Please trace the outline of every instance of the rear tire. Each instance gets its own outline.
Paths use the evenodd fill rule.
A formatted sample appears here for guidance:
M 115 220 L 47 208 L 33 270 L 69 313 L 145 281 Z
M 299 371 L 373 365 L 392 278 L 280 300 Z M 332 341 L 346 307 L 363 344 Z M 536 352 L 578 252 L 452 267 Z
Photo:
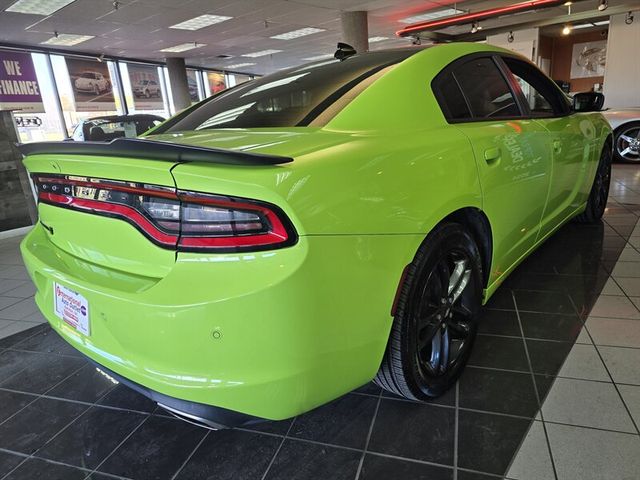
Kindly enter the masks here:
M 575 220 L 580 223 L 594 223 L 599 221 L 603 216 L 607 203 L 609 191 L 611 174 L 612 156 L 612 150 L 609 141 L 607 141 L 601 154 L 591 191 L 588 198 L 587 205 L 584 212 L 575 217 Z
M 383 361 L 374 381 L 379 386 L 395 394 L 414 400 L 427 400 L 441 395 L 455 383 L 467 362 L 477 331 L 477 318 L 481 303 L 483 283 L 480 253 L 470 233 L 459 223 L 445 223 L 430 233 L 419 249 L 413 261 L 408 267 L 398 301 L 394 320 Z

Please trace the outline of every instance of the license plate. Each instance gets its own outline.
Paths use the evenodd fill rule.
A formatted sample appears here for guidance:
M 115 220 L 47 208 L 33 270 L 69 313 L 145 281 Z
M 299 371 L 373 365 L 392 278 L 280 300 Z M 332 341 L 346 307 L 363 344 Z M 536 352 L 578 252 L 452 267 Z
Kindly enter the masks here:
M 89 304 L 85 297 L 78 293 L 64 286 L 54 282 L 54 310 L 56 315 L 66 323 L 84 335 L 90 336 L 89 310 Z

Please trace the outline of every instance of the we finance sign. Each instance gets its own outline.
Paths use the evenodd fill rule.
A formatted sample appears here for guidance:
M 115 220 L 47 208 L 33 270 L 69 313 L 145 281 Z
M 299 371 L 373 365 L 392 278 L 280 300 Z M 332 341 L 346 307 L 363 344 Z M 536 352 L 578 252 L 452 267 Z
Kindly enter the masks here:
M 28 113 L 44 112 L 40 89 L 31 54 L 27 53 L 0 51 L 0 110 L 13 110 Z

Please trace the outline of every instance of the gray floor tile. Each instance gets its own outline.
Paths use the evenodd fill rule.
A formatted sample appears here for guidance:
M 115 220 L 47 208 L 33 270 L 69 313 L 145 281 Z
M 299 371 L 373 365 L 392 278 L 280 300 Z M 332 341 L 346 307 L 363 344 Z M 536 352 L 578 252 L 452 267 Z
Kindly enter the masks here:
M 591 427 L 632 433 L 636 431 L 613 384 L 609 383 L 557 378 L 554 383 L 542 407 L 542 411 L 545 421 L 563 423 L 579 426 Z
M 640 253 L 634 248 L 630 246 L 626 246 L 621 253 L 617 261 L 632 262 L 640 262 Z
M 24 284 L 25 282 L 24 280 L 2 279 L 0 279 L 0 294 L 4 294 L 4 292 L 14 289 Z
M 585 324 L 594 342 L 597 345 L 622 346 L 640 348 L 640 323 L 636 320 L 632 320 L 590 317 Z
M 567 357 L 563 366 L 558 374 L 561 377 L 567 377 L 588 380 L 611 381 L 594 346 L 588 345 L 575 344 Z
M 576 344 L 587 344 L 592 345 L 593 343 L 587 332 L 587 331 L 584 327 L 580 332 L 580 333 L 576 339 Z
M 640 349 L 600 346 L 599 350 L 611 375 L 615 383 L 623 383 L 640 385 Z
M 0 310 L 2 310 L 20 301 L 20 298 L 13 297 L 7 296 L 2 295 L 1 297 L 0 295 Z
M 34 302 L 33 298 L 28 298 L 21 300 L 13 305 L 6 308 L 0 310 L 0 318 L 5 319 L 18 320 L 22 320 L 32 315 L 38 311 L 38 309 Z
M 4 296 L 11 297 L 27 298 L 35 295 L 36 291 L 35 285 L 30 281 L 29 281 L 11 290 L 9 290 L 3 294 Z
M 25 267 L 21 265 L 15 265 L 11 266 L 0 268 L 0 278 L 19 280 L 23 280 L 24 281 L 29 280 L 29 276 Z
M 605 284 L 601 292 L 602 295 L 607 295 L 624 296 L 624 293 L 615 281 L 610 277 Z
M 0 338 L 4 338 L 20 332 L 27 329 L 35 327 L 33 323 L 18 321 L 9 321 L 9 325 L 4 327 L 5 328 L 0 329 Z
M 46 319 L 38 309 L 37 311 L 26 317 L 21 320 L 21 321 L 26 322 L 39 324 L 42 323 L 46 323 L 47 321 Z
M 553 424 L 546 424 L 548 435 L 559 480 L 637 480 L 640 469 L 640 437 L 635 435 Z
M 636 297 L 640 296 L 640 278 L 617 278 L 616 280 L 618 284 L 627 296 L 631 297 Z M 8 293 L 4 294 L 8 296 Z
M 640 426 L 640 386 L 630 385 L 619 385 L 618 387 L 625 403 L 631 414 L 637 426 Z
M 636 296 L 638 297 L 632 297 L 630 298 L 631 300 L 639 310 L 640 308 L 640 296 Z
M 506 475 L 509 479 L 518 480 L 554 480 L 555 478 L 542 422 L 534 421 L 530 429 L 514 459 L 513 462 Z
M 590 315 L 596 317 L 617 318 L 640 319 L 640 312 L 627 297 L 601 295 L 597 300 L 591 311 Z
M 640 277 L 640 262 L 630 262 L 618 261 L 615 266 L 612 272 L 612 276 L 617 279 L 619 278 L 630 277 L 636 278 Z

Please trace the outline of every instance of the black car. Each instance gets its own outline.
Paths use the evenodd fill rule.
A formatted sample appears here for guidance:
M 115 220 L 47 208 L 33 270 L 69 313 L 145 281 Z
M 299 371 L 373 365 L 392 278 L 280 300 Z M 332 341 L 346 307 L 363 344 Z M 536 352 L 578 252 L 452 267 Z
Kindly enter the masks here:
M 70 140 L 81 141 L 103 141 L 107 142 L 117 138 L 126 137 L 136 137 L 166 120 L 158 115 L 142 114 L 135 114 L 133 115 L 120 115 L 96 117 L 81 121 L 78 125 L 76 125 Z

